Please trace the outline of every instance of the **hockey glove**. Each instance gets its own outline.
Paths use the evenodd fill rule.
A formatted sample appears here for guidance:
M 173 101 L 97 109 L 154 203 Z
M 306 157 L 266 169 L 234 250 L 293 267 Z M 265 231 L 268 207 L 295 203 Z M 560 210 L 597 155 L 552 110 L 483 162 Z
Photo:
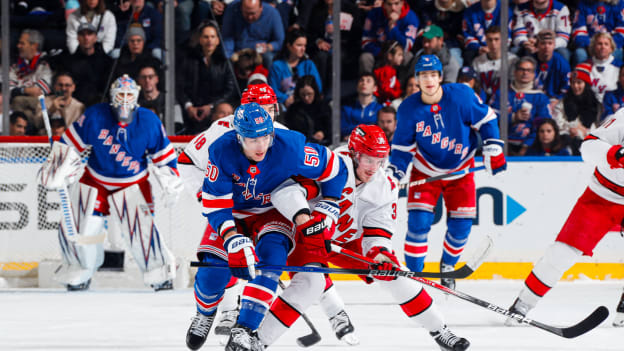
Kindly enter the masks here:
M 484 143 L 482 151 L 483 155 L 484 164 L 487 170 L 493 175 L 494 175 L 507 169 L 507 163 L 505 157 L 503 153 L 503 147 L 504 143 L 500 140 L 494 139 L 486 139 Z
M 340 210 L 336 202 L 326 200 L 322 200 L 316 204 L 309 220 L 301 225 L 297 228 L 301 235 L 301 239 L 305 244 L 314 249 L 323 249 L 327 253 L 331 252 L 331 240 L 334 233 Z
M 229 238 L 224 242 L 224 246 L 228 254 L 228 262 L 232 275 L 238 278 L 249 280 L 255 279 L 256 274 L 255 269 L 255 265 L 258 261 L 254 248 L 252 240 L 240 234 L 235 234 Z
M 607 155 L 607 161 L 610 166 L 612 169 L 617 168 L 624 168 L 624 147 L 620 145 L 614 145 L 608 150 Z
M 365 255 L 370 258 L 379 263 L 371 264 L 371 269 L 378 270 L 399 270 L 401 266 L 394 252 L 390 252 L 387 248 L 379 246 L 375 246 L 369 250 L 369 252 Z M 396 276 L 377 276 L 373 276 L 375 279 L 389 281 L 396 279 Z

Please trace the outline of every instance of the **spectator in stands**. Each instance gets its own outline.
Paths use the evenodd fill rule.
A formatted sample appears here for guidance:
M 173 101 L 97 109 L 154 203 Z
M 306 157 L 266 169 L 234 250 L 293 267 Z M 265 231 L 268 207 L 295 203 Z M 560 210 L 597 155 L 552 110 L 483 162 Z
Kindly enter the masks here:
M 65 57 L 61 62 L 62 63 L 61 70 L 69 72 L 73 78 L 76 85 L 76 89 L 74 93 L 74 97 L 83 103 L 87 107 L 93 104 L 101 101 L 107 89 L 107 81 L 112 65 L 112 59 L 104 53 L 103 49 L 99 45 L 95 45 L 97 40 L 95 27 L 90 22 L 83 22 L 78 28 L 78 38 L 79 46 L 75 53 Z
M 281 50 L 284 39 L 284 31 L 280 15 L 276 9 L 270 5 L 259 0 L 237 0 L 226 7 L 223 17 L 222 35 L 228 58 L 235 52 L 245 48 L 254 48 L 263 58 L 263 63 L 265 67 L 270 68 L 273 61 L 273 57 Z
M 555 41 L 556 35 L 554 31 L 550 29 L 543 29 L 536 36 L 536 44 L 537 51 L 533 56 L 539 65 L 536 71 L 536 88 L 543 90 L 550 99 L 551 111 L 569 88 L 569 83 L 570 67 L 568 61 L 561 55 L 555 51 Z
M 500 84 L 501 56 L 501 36 L 500 27 L 496 25 L 488 27 L 485 35 L 487 46 L 487 50 L 474 59 L 472 66 L 476 73 L 478 74 L 481 85 L 485 92 L 488 101 L 495 95 L 499 88 Z M 509 67 L 512 67 L 517 59 L 516 55 L 510 52 L 507 53 Z M 512 76 L 512 72 L 510 72 L 510 76 Z
M 557 34 L 553 39 L 556 51 L 568 62 L 570 58 L 570 54 L 567 48 L 571 30 L 571 22 L 570 13 L 568 7 L 556 0 L 532 0 L 518 5 L 514 13 L 515 23 L 513 30 L 513 44 L 517 47 L 521 47 L 526 55 L 534 54 L 538 51 L 537 42 L 538 40 L 537 35 L 543 30 L 548 29 Z
M 400 97 L 392 101 L 391 106 L 396 110 L 398 110 L 398 108 L 404 99 L 409 96 L 419 91 L 420 91 L 420 89 L 416 80 L 415 76 L 410 76 L 407 81 L 406 86 L 405 84 L 404 94 Z
M 545 119 L 538 123 L 537 132 L 537 136 L 535 141 L 531 147 L 527 151 L 526 156 L 570 156 L 571 154 L 569 147 L 565 143 L 561 136 L 556 122 L 551 119 Z
M 573 63 L 581 63 L 586 61 L 591 53 L 591 49 L 587 50 L 591 43 L 590 38 L 592 38 L 598 33 L 611 33 L 614 41 L 614 47 L 613 51 L 617 60 L 622 60 L 622 47 L 624 43 L 624 19 L 622 15 L 622 2 L 617 0 L 611 1 L 581 0 L 578 5 L 576 13 L 573 20 L 572 31 L 572 39 L 575 47 Z
M 149 65 L 155 67 L 160 67 L 161 61 L 153 56 L 150 52 L 145 50 L 145 32 L 140 24 L 136 23 L 132 23 L 126 33 L 126 38 L 125 43 L 121 50 L 117 63 L 113 77 L 119 77 L 125 74 L 127 74 L 134 79 L 138 79 L 138 70 L 143 66 Z
M 606 92 L 617 88 L 619 72 L 622 62 L 614 57 L 613 53 L 616 48 L 616 45 L 610 33 L 596 33 L 592 38 L 589 46 L 591 70 L 592 89 L 601 103 Z
M 360 124 L 376 124 L 377 112 L 384 106 L 377 102 L 374 93 L 377 89 L 377 84 L 373 73 L 363 73 L 358 80 L 357 89 L 357 95 L 354 102 L 350 104 L 343 104 L 341 110 L 341 138 L 346 141 L 354 127 Z
M 64 50 L 66 42 L 65 35 L 66 20 L 65 17 L 64 0 L 6 0 L 1 3 L 9 3 L 9 14 L 11 30 L 11 43 L 13 44 L 17 37 L 13 37 L 13 33 L 19 33 L 20 30 L 25 29 L 38 30 L 45 39 L 46 47 L 42 46 L 38 49 L 42 52 L 47 52 L 49 56 L 53 56 Z
M 534 84 L 536 64 L 535 59 L 529 56 L 524 56 L 516 61 L 514 68 L 514 80 L 510 86 L 508 98 L 508 111 L 509 127 L 508 134 L 509 154 L 515 156 L 524 156 L 527 150 L 533 143 L 535 139 L 537 123 L 542 119 L 551 118 L 550 112 L 548 108 L 549 104 L 549 99 L 542 91 L 535 89 Z M 500 112 L 500 89 L 496 94 L 491 104 L 494 109 Z
M 372 72 L 375 65 L 375 60 L 379 55 L 384 41 L 391 40 L 395 40 L 399 42 L 405 52 L 403 64 L 407 64 L 412 58 L 411 51 L 416 39 L 419 26 L 419 20 L 417 16 L 403 0 L 384 0 L 382 7 L 374 8 L 368 12 L 364 25 L 362 37 L 362 53 L 360 56 L 360 72 Z
M 118 8 L 114 11 L 117 22 L 117 32 L 115 45 L 115 49 L 110 56 L 117 57 L 126 37 L 126 31 L 129 27 L 131 23 L 139 23 L 143 28 L 145 32 L 145 47 L 150 50 L 153 56 L 162 60 L 163 17 L 156 8 L 149 6 L 145 6 L 145 0 L 132 0 L 128 1 L 121 1 Z
M 309 23 L 305 28 L 309 38 L 307 51 L 317 68 L 326 94 L 330 91 L 332 78 L 332 60 L 333 34 L 334 28 L 338 28 L 339 21 L 333 21 L 333 0 L 318 0 L 316 6 L 312 7 Z M 363 16 L 353 1 L 341 1 L 340 25 L 341 37 L 341 78 L 356 80 L 358 75 L 358 60 L 361 48 L 360 41 L 362 36 Z
M 300 132 L 305 135 L 307 140 L 313 142 L 328 145 L 331 143 L 331 111 L 328 105 L 322 101 L 320 90 L 317 85 L 315 77 L 308 75 L 300 78 L 297 83 L 294 94 L 295 100 L 293 104 L 287 109 L 285 120 L 285 125 L 289 128 Z
M 603 102 L 604 111 L 601 119 L 604 120 L 608 116 L 615 113 L 618 110 L 624 105 L 624 66 L 620 67 L 618 84 L 616 90 L 612 90 L 607 92 L 604 97 Z
M 26 135 L 26 132 L 28 128 L 28 120 L 26 116 L 23 112 L 19 111 L 15 111 L 10 114 L 9 136 L 22 136 Z
M 399 98 L 402 94 L 401 85 L 397 76 L 397 69 L 403 61 L 403 50 L 397 41 L 393 40 L 385 41 L 377 64 L 379 66 L 374 70 L 374 74 L 379 85 L 375 95 L 380 103 L 385 105 L 389 105 L 393 99 Z
M 477 73 L 469 66 L 464 66 L 459 72 L 457 80 L 457 83 L 463 83 L 469 86 L 482 101 L 486 101 L 485 93 L 480 84 Z
M 175 24 L 175 35 L 176 41 L 181 42 L 187 40 L 189 35 L 191 31 L 191 22 L 193 10 L 194 10 L 196 1 L 192 0 L 174 0 Z M 156 6 L 161 14 L 164 16 L 164 0 L 156 0 Z M 201 2 L 206 2 L 204 1 L 198 1 Z
M 463 63 L 462 51 L 463 45 L 462 24 L 463 14 L 465 7 L 464 2 L 457 0 L 438 0 L 434 1 L 428 0 L 406 0 L 412 10 L 419 15 L 420 23 L 425 27 L 434 24 L 440 27 L 444 34 L 444 41 L 450 52 L 461 67 Z
M 149 65 L 141 67 L 138 72 L 137 79 L 137 83 L 141 88 L 138 102 L 140 106 L 144 106 L 148 104 L 154 107 L 156 113 L 164 123 L 165 95 L 158 90 L 159 78 L 157 67 Z
M 176 87 L 177 98 L 185 113 L 184 120 L 187 133 L 195 134 L 207 128 L 210 123 L 210 117 L 215 101 L 233 101 L 238 98 L 235 86 L 234 76 L 230 69 L 226 58 L 223 53 L 217 31 L 217 24 L 211 21 L 205 21 L 199 26 L 191 39 L 191 49 L 180 66 L 180 72 L 177 76 Z
M 460 68 L 459 64 L 456 59 L 452 56 L 443 39 L 444 35 L 441 28 L 436 25 L 432 25 L 427 27 L 426 27 L 422 35 L 423 48 L 416 53 L 409 64 L 408 76 L 414 75 L 414 68 L 420 56 L 434 54 L 439 58 L 443 66 L 443 72 L 442 77 L 444 83 L 452 83 L 456 82 L 458 72 Z
M 38 96 L 43 94 L 46 95 L 50 93 L 50 85 L 52 78 L 52 71 L 46 59 L 45 53 L 40 52 L 44 42 L 42 34 L 38 30 L 26 29 L 21 33 L 17 46 L 18 52 L 18 58 L 16 63 L 9 68 L 9 85 L 11 93 L 11 97 L 10 102 L 12 110 L 24 112 L 29 120 L 29 125 L 38 129 L 43 127 L 43 121 L 36 116 L 40 115 L 41 108 L 38 101 Z
M 314 62 L 308 58 L 306 54 L 307 38 L 304 32 L 296 28 L 292 28 L 286 35 L 286 39 L 280 53 L 275 59 L 269 71 L 268 80 L 269 84 L 275 92 L 279 103 L 283 104 L 287 109 L 295 100 L 294 92 L 298 79 L 303 76 L 310 75 L 316 79 L 317 86 L 322 92 L 322 85 L 320 77 Z
M 234 110 L 233 106 L 228 102 L 222 101 L 217 103 L 216 102 L 214 110 L 211 116 L 211 119 L 213 123 L 218 120 L 233 114 Z
M 80 117 L 86 108 L 83 103 L 73 97 L 73 93 L 76 91 L 76 86 L 70 73 L 64 72 L 59 72 L 54 79 L 54 95 L 47 96 L 45 99 L 46 104 L 50 118 L 59 117 L 64 121 L 63 125 L 70 125 Z
M 231 59 L 235 73 L 238 86 L 241 92 L 244 91 L 249 84 L 250 77 L 255 74 L 260 74 L 264 76 L 265 83 L 267 83 L 268 70 L 262 65 L 262 56 L 255 51 L 255 49 L 247 48 L 249 49 L 243 49 L 235 53 L 231 57 Z
M 66 44 L 70 53 L 75 53 L 78 47 L 77 30 L 81 23 L 88 22 L 92 24 L 96 29 L 97 37 L 97 41 L 102 47 L 105 53 L 111 52 L 114 47 L 117 31 L 117 25 L 114 14 L 106 8 L 105 0 L 80 0 L 80 5 L 79 9 L 75 11 L 67 18 L 66 31 Z
M 571 147 L 574 155 L 580 155 L 579 149 L 582 142 L 589 133 L 591 129 L 595 128 L 599 122 L 599 118 L 601 110 L 600 104 L 591 87 L 590 66 L 586 63 L 577 65 L 571 76 L 570 83 L 570 89 L 553 111 L 553 118 L 557 123 L 560 131 L 564 138 Z
M 389 143 L 391 143 L 396 129 L 397 120 L 396 117 L 396 110 L 391 106 L 384 106 L 378 111 L 377 116 L 377 124 L 383 131 Z
M 50 125 L 52 136 L 61 137 L 64 132 L 65 132 L 66 128 L 65 120 L 64 120 L 62 116 L 58 115 L 53 115 L 55 116 L 50 116 Z
M 463 55 L 465 65 L 471 65 L 473 59 L 477 56 L 488 52 L 488 47 L 486 41 L 485 34 L 491 26 L 500 26 L 500 0 L 481 0 L 480 2 L 473 5 L 464 11 L 462 29 L 463 27 L 464 45 L 465 47 Z M 513 18 L 512 6 L 509 6 L 509 25 L 511 25 Z M 509 37 L 511 37 L 511 31 L 509 31 Z

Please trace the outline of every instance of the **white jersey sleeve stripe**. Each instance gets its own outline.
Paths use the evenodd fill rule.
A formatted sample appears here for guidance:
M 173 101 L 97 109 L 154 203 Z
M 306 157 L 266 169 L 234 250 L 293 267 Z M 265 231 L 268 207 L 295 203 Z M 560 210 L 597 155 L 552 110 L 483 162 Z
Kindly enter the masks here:
M 324 182 L 333 179 L 339 172 L 340 168 L 340 162 L 336 158 L 336 156 L 333 151 L 326 147 L 327 153 L 329 157 L 327 161 L 326 168 L 318 179 L 318 181 Z
M 494 111 L 491 107 L 488 107 L 488 111 L 485 117 L 481 119 L 478 123 L 474 124 L 473 127 L 477 129 L 480 129 L 482 125 L 492 120 L 495 120 L 497 117 L 496 113 Z
M 168 145 L 162 150 L 156 153 L 152 156 L 152 160 L 154 164 L 158 166 L 162 166 L 167 164 L 177 157 L 176 153 L 171 144 Z
M 82 140 L 76 131 L 73 125 L 73 124 L 67 128 L 65 133 L 63 135 L 63 139 L 67 144 L 71 145 L 76 148 L 79 152 L 81 152 L 85 151 L 86 147 L 86 145 Z

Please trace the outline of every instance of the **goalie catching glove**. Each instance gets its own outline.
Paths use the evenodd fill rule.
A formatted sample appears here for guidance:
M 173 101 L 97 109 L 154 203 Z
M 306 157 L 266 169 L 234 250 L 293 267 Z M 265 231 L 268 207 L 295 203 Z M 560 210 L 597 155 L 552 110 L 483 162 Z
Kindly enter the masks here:
M 332 201 L 326 200 L 320 200 L 315 206 L 309 220 L 302 224 L 297 228 L 300 233 L 300 240 L 312 249 L 320 249 L 326 254 L 331 252 L 331 241 L 333 234 L 334 234 L 340 211 L 338 204 Z
M 486 168 L 490 174 L 494 175 L 507 169 L 507 163 L 503 152 L 503 148 L 504 144 L 501 140 L 493 139 L 486 139 L 484 143 L 482 151 L 483 157 L 483 161 Z
M 256 277 L 255 264 L 259 261 L 255 253 L 253 242 L 251 239 L 240 234 L 236 234 L 224 241 L 224 246 L 228 254 L 228 263 L 232 275 L 240 279 L 251 280 Z
M 366 256 L 378 262 L 370 265 L 371 269 L 378 270 L 399 270 L 401 266 L 396 256 L 393 251 L 389 251 L 386 247 L 379 246 L 375 246 L 370 249 Z M 373 276 L 375 279 L 389 281 L 393 280 L 397 278 L 396 276 Z
M 50 154 L 38 173 L 37 178 L 38 183 L 49 189 L 58 189 L 62 188 L 69 183 L 73 183 L 76 177 L 83 167 L 80 156 L 73 148 L 65 144 L 58 142 L 54 142 Z

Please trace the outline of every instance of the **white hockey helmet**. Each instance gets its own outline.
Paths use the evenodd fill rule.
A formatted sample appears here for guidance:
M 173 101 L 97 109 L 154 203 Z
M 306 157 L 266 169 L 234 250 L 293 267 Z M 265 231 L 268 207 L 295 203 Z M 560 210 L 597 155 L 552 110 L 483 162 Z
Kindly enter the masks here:
M 110 92 L 111 106 L 119 122 L 128 124 L 132 122 L 135 109 L 139 106 L 138 101 L 140 88 L 135 81 L 126 74 L 116 79 L 111 85 Z

